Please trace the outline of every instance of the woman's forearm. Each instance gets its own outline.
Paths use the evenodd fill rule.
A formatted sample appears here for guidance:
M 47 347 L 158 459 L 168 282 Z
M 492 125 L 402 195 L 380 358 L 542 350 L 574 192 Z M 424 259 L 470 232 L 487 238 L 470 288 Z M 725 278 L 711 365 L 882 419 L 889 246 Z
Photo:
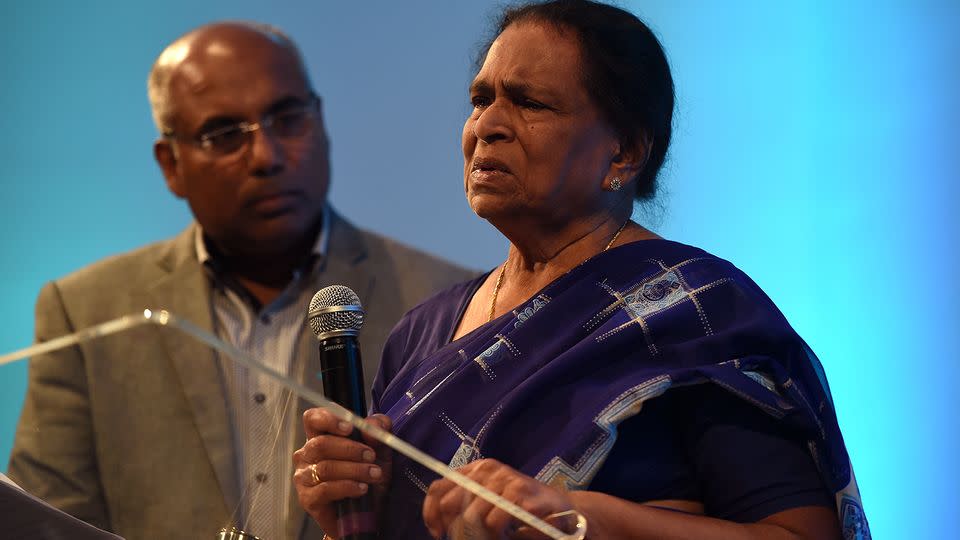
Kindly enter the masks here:
M 597 492 L 582 491 L 569 493 L 576 507 L 588 520 L 588 539 L 627 538 L 642 540 L 800 540 L 812 539 L 824 540 L 841 538 L 836 516 L 831 509 L 819 507 L 803 507 L 776 513 L 756 523 L 738 523 L 705 516 L 663 509 L 630 502 Z

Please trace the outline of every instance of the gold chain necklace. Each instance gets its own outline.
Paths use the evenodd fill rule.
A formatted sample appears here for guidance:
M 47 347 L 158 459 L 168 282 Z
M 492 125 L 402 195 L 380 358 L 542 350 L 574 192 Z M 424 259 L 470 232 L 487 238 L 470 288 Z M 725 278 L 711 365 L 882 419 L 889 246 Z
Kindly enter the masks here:
M 499 291 L 501 287 L 506 267 L 506 260 L 501 266 L 494 288 L 491 299 L 488 318 L 488 322 L 493 320 L 494 316 L 496 303 Z M 601 252 L 601 253 L 609 250 L 629 222 L 630 222 L 629 218 L 615 233 Z

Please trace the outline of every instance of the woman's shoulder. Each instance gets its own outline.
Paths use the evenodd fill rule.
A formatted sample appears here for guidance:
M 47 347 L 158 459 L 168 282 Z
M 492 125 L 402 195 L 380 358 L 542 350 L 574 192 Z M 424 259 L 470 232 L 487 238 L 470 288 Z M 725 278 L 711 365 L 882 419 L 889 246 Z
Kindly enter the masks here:
M 619 249 L 610 250 L 611 255 L 620 250 L 620 261 L 613 263 L 623 267 L 627 273 L 635 273 L 639 270 L 645 274 L 676 273 L 683 275 L 695 274 L 704 278 L 733 280 L 757 287 L 752 279 L 744 272 L 730 261 L 698 247 L 671 240 L 661 239 L 639 241 L 624 245 Z
M 489 272 L 469 280 L 455 284 L 436 293 L 405 313 L 394 327 L 385 343 L 378 375 L 374 385 L 374 403 L 378 403 L 386 387 L 390 382 L 411 358 L 418 358 L 442 346 L 449 340 L 464 305 L 487 276 Z
M 657 239 L 635 242 L 607 252 L 612 256 L 602 264 L 600 271 L 610 276 L 612 286 L 622 291 L 628 289 L 642 295 L 644 301 L 660 304 L 673 297 L 682 298 L 713 296 L 724 299 L 716 309 L 727 311 L 735 304 L 746 305 L 778 317 L 782 316 L 773 302 L 751 277 L 730 261 L 700 248 L 671 240 Z
M 388 361 L 391 352 L 400 356 L 401 360 L 415 350 L 441 346 L 448 340 L 463 308 L 489 273 L 487 272 L 472 279 L 455 284 L 434 294 L 405 313 L 394 327 L 388 338 L 384 353 L 384 362 Z

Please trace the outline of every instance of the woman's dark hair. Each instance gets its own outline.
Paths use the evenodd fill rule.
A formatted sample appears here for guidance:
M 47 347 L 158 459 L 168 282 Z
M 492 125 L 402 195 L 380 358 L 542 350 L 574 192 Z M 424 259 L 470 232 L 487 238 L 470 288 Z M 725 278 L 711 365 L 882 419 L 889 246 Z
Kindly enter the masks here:
M 651 30 L 633 14 L 619 8 L 587 0 L 554 0 L 546 2 L 529 4 L 507 9 L 500 19 L 496 32 L 497 37 L 508 27 L 519 22 L 537 22 L 551 24 L 560 32 L 573 31 L 579 40 L 582 53 L 584 87 L 605 118 L 616 131 L 625 147 L 632 148 L 646 135 L 651 141 L 650 154 L 645 165 L 636 178 L 636 198 L 641 201 L 655 196 L 657 175 L 664 162 L 671 138 L 674 103 L 674 86 L 669 66 L 661 44 Z M 480 67 L 495 37 L 484 47 L 477 61 Z

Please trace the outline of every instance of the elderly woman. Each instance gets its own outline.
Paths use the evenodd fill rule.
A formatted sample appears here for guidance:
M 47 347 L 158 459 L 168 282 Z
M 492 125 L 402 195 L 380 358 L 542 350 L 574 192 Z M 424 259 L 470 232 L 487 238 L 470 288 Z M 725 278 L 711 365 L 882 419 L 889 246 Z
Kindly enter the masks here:
M 870 538 L 830 397 L 817 359 L 763 292 L 732 264 L 693 247 L 666 240 L 630 220 L 635 200 L 650 198 L 672 134 L 673 83 L 663 50 L 652 32 L 634 16 L 617 8 L 580 0 L 556 1 L 508 10 L 469 90 L 473 110 L 463 128 L 465 192 L 472 209 L 498 229 L 511 243 L 505 262 L 484 276 L 444 291 L 408 313 L 389 338 L 373 395 L 374 421 L 537 516 L 574 510 L 587 519 L 589 538 L 794 539 Z M 300 503 L 327 531 L 336 532 L 333 502 L 372 491 L 379 495 L 380 538 L 441 538 L 461 518 L 492 538 L 534 537 L 500 510 L 412 462 L 373 443 L 353 441 L 330 413 L 314 408 L 303 417 L 308 441 L 295 455 Z

